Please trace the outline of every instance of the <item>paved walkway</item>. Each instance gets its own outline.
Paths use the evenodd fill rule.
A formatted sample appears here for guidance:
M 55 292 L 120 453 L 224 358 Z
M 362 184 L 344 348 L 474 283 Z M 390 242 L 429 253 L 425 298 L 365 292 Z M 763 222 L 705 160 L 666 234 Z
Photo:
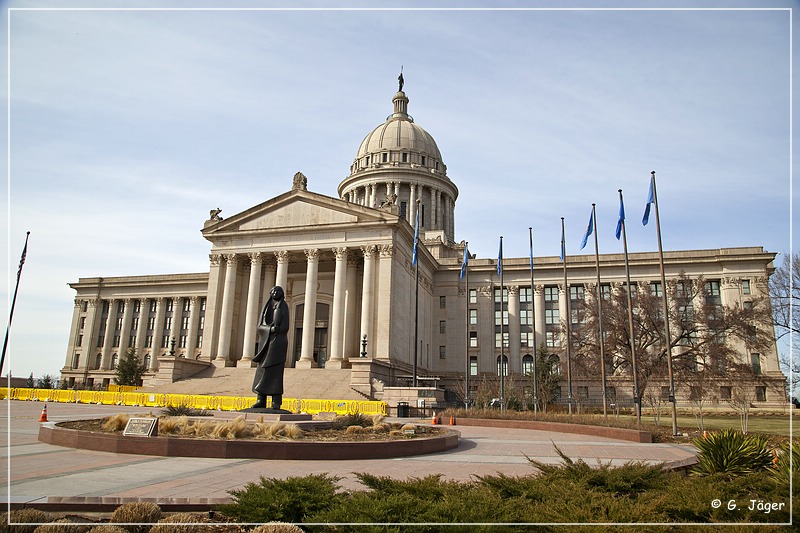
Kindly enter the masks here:
M 347 489 L 362 489 L 353 473 L 360 472 L 402 478 L 440 474 L 447 480 L 467 481 L 478 475 L 525 475 L 533 471 L 525 456 L 549 463 L 560 463 L 554 444 L 571 458 L 581 458 L 593 465 L 598 460 L 618 465 L 633 460 L 657 463 L 687 459 L 697 451 L 692 446 L 671 444 L 640 444 L 599 437 L 530 430 L 455 426 L 462 433 L 459 448 L 441 453 L 403 458 L 356 461 L 293 461 L 159 457 L 78 450 L 40 443 L 37 439 L 42 403 L 2 400 L 2 428 L 8 437 L 8 446 L 2 452 L 8 460 L 2 461 L 3 476 L 8 480 L 6 501 L 43 503 L 61 501 L 117 501 L 123 499 L 153 498 L 166 503 L 179 501 L 217 503 L 229 497 L 229 491 L 257 481 L 260 476 L 275 478 L 325 473 L 342 478 L 340 485 Z M 48 403 L 48 420 L 55 421 L 83 418 L 97 418 L 117 413 L 148 413 L 151 409 L 136 407 Z

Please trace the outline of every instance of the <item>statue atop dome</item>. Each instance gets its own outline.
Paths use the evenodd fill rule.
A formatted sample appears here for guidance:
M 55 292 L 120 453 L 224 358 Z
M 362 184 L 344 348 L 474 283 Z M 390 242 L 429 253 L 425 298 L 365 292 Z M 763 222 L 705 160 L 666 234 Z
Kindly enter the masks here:
M 399 86 L 398 92 L 402 92 L 403 91 L 404 81 L 402 70 L 403 70 L 403 66 L 401 64 L 401 72 L 398 78 Z

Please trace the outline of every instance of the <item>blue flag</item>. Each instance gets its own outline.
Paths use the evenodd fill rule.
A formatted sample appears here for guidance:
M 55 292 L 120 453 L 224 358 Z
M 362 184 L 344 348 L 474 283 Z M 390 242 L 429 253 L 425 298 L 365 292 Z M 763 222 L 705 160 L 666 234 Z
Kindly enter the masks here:
M 593 232 L 593 214 L 590 212 L 590 216 L 586 231 L 582 239 L 580 247 L 581 250 L 586 246 L 588 238 Z
M 501 236 L 500 241 L 498 259 L 497 267 L 497 271 L 498 275 L 502 275 L 502 267 L 503 251 L 503 247 L 502 238 Z
M 533 274 L 534 267 L 533 252 L 533 241 L 531 236 L 530 249 L 530 269 Z
M 468 266 L 469 254 L 467 244 L 465 241 L 464 254 L 459 279 L 463 279 L 466 273 L 467 268 Z
M 649 221 L 650 210 L 651 204 L 655 203 L 653 184 L 653 179 L 651 179 L 650 184 L 647 202 L 642 221 L 643 225 L 647 225 Z
M 418 256 L 419 229 L 419 208 L 416 212 L 415 225 L 415 229 L 413 250 L 412 261 L 412 266 L 416 265 Z
M 615 236 L 619 241 L 622 229 L 625 218 L 624 208 L 624 204 L 621 195 L 620 197 L 620 202 L 619 219 L 616 228 Z

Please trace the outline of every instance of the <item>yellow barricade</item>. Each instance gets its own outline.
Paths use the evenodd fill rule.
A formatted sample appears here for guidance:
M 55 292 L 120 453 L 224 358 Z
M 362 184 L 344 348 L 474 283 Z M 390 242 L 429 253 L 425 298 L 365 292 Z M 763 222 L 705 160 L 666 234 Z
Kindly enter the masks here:
M 53 395 L 53 389 L 34 389 L 33 394 L 35 399 L 39 401 L 49 401 Z
M 0 388 L 0 399 L 5 399 L 8 395 L 9 397 L 9 389 L 7 388 Z
M 21 400 L 31 400 L 33 397 L 34 389 L 25 388 L 17 389 L 17 394 L 16 399 Z
M 51 401 L 55 401 L 60 403 L 64 403 L 73 402 L 75 399 L 75 391 L 71 390 L 58 390 L 54 392 L 54 396 L 51 396 Z

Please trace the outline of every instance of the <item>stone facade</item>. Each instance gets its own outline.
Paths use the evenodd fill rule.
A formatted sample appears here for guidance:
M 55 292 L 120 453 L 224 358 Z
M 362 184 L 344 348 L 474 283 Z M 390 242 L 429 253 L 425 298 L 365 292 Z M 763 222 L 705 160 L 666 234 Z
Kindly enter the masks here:
M 418 375 L 425 379 L 419 385 L 444 387 L 453 400 L 468 366 L 476 379 L 498 375 L 500 353 L 496 296 L 500 281 L 494 259 L 471 259 L 468 286 L 459 279 L 464 244 L 455 242 L 454 208 L 458 194 L 432 138 L 407 115 L 407 97 L 400 91 L 393 98 L 395 112 L 363 140 L 347 178 L 339 186 L 340 199 L 309 192 L 306 177 L 299 173 L 293 177 L 290 191 L 230 217 L 221 218 L 219 209 L 212 210 L 201 231 L 210 244 L 208 273 L 106 278 L 82 278 L 71 286 L 77 293 L 62 379 L 71 384 L 103 385 L 113 382 L 115 362 L 131 347 L 148 362 L 148 383 L 163 383 L 209 367 L 251 366 L 258 315 L 274 284 L 284 288 L 290 311 L 289 366 L 308 369 L 352 368 L 351 386 L 366 396 L 381 398 L 385 387 L 409 386 L 414 365 L 415 268 L 412 264 L 415 220 L 420 219 L 419 280 Z M 504 258 L 504 284 L 507 290 L 508 341 L 503 350 L 511 375 L 523 375 L 529 368 L 533 341 L 546 344 L 553 335 L 552 321 L 567 320 L 562 264 L 557 257 L 537 257 L 533 287 L 527 258 Z M 766 293 L 774 254 L 754 247 L 665 252 L 666 278 L 701 276 L 719 283 L 721 304 L 734 307 Z M 774 339 L 769 351 L 758 354 L 768 404 L 786 402 Z M 632 283 L 647 285 L 661 280 L 657 253 L 636 253 L 629 255 Z M 568 256 L 568 284 L 585 288 L 596 281 L 594 256 Z M 607 254 L 600 257 L 602 284 L 619 284 L 625 281 L 623 254 Z M 575 382 L 589 399 L 601 396 L 598 379 L 578 378 Z M 621 397 L 630 396 L 630 375 L 610 376 Z M 192 359 L 197 365 L 160 364 L 167 358 Z M 742 346 L 742 361 L 752 357 Z

